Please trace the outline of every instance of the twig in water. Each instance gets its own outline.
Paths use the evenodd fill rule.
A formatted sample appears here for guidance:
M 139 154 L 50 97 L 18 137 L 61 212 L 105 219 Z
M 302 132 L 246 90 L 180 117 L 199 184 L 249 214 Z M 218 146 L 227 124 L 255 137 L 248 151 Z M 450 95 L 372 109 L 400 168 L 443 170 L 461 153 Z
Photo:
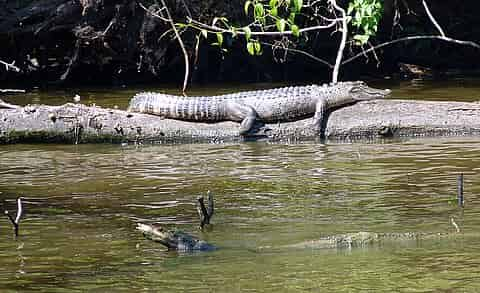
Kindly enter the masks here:
M 13 217 L 8 211 L 9 210 L 4 210 L 5 215 L 8 217 L 14 227 L 14 232 L 16 237 L 18 236 L 19 232 L 19 224 L 21 217 L 23 213 L 23 210 L 21 197 L 17 198 L 17 211 L 15 219 Z
M 455 228 L 457 233 L 460 233 L 460 229 L 458 225 L 455 221 L 453 217 L 451 219 L 451 223 Z
M 457 196 L 458 204 L 460 207 L 464 207 L 464 196 L 463 192 L 464 188 L 463 187 L 464 183 L 463 182 L 463 173 L 461 173 L 457 178 Z
M 200 228 L 203 229 L 203 228 L 206 224 L 210 224 L 210 220 L 213 215 L 214 211 L 214 207 L 213 196 L 209 190 L 207 194 L 208 207 L 206 207 L 204 202 L 204 198 L 205 197 L 201 196 L 197 198 L 198 203 L 197 205 L 197 209 L 200 219 Z

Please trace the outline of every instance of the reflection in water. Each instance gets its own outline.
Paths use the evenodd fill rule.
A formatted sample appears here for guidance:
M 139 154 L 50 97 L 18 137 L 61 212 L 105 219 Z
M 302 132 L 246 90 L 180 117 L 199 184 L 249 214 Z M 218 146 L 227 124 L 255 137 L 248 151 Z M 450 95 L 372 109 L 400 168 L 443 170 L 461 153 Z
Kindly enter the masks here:
M 215 291 L 317 291 L 321 289 L 332 291 L 412 289 L 473 289 L 478 276 L 478 237 L 461 237 L 412 243 L 390 243 L 380 246 L 348 250 L 257 251 L 258 247 L 287 245 L 328 235 L 359 231 L 392 232 L 454 232 L 452 217 L 465 235 L 475 235 L 480 221 L 477 193 L 480 141 L 476 139 L 438 139 L 372 144 L 281 144 L 253 143 L 218 145 L 208 144 L 145 146 L 82 145 L 78 146 L 38 145 L 0 146 L 0 194 L 9 206 L 14 206 L 16 195 L 25 196 L 26 213 L 18 241 L 8 237 L 0 237 L 0 290 L 38 291 L 91 290 Z M 181 255 L 164 251 L 160 245 L 145 240 L 134 228 L 137 221 L 158 222 L 170 227 L 179 227 L 221 247 L 217 252 Z M 197 230 L 198 218 L 194 204 L 196 197 L 210 189 L 215 193 L 217 210 L 212 231 L 204 234 Z M 466 209 L 460 212 L 455 203 L 456 174 L 465 173 Z M 0 222 L 0 229 L 6 236 L 12 232 L 7 220 Z

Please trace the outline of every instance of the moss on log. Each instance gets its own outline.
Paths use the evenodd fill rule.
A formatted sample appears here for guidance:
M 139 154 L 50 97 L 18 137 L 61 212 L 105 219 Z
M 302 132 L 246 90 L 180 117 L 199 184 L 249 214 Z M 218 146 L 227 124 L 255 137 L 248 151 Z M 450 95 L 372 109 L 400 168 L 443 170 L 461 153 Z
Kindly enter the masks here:
M 284 123 L 260 125 L 253 136 L 241 137 L 238 131 L 239 123 L 223 122 L 210 124 L 189 122 L 161 118 L 157 116 L 129 112 L 121 110 L 95 107 L 69 103 L 61 106 L 29 105 L 24 107 L 0 109 L 0 144 L 23 143 L 119 143 L 127 142 L 152 143 L 230 142 L 250 140 L 287 141 L 311 140 L 320 138 L 309 128 L 310 119 Z M 325 132 L 326 139 L 344 141 L 380 139 L 398 137 L 480 135 L 480 103 L 411 101 L 405 100 L 376 100 L 361 103 L 335 110 L 329 116 Z

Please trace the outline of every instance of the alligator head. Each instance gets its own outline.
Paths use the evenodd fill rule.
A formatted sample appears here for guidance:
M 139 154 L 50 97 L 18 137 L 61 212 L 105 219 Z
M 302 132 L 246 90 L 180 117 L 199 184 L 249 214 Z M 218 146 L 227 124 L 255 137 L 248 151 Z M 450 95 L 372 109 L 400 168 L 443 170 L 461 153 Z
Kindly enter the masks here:
M 160 226 L 137 223 L 137 229 L 143 232 L 144 236 L 165 246 L 170 250 L 183 251 L 208 251 L 216 249 L 216 247 L 189 234 L 185 232 L 178 230 L 168 230 Z
M 140 223 L 137 224 L 137 229 L 143 232 L 144 236 L 147 238 L 160 243 L 168 248 L 172 250 L 176 250 L 179 244 L 179 238 L 177 234 L 176 236 L 176 231 L 171 231 L 164 228 L 160 226 L 149 225 Z
M 353 82 L 349 82 L 341 83 L 348 87 L 348 92 L 351 97 L 354 101 L 363 101 L 368 100 L 379 99 L 384 98 L 390 95 L 391 90 L 387 89 L 378 89 L 370 87 L 363 81 L 357 81 Z

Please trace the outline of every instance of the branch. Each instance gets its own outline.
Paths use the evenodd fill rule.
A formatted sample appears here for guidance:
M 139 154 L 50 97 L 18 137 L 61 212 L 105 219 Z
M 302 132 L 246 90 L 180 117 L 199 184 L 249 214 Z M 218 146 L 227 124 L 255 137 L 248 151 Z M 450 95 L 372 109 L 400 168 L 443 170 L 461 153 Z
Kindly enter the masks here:
M 432 22 L 435 26 L 441 35 L 441 36 L 445 37 L 445 33 L 444 32 L 431 13 L 429 9 L 425 0 L 422 0 L 423 5 L 427 14 Z
M 233 33 L 232 30 L 226 29 L 216 26 L 208 25 L 188 17 L 187 18 L 187 22 L 194 25 L 199 27 L 199 29 L 205 29 L 209 30 L 213 32 L 228 33 Z M 278 36 L 293 35 L 293 31 L 285 31 L 281 32 L 277 31 L 253 31 L 249 34 L 252 36 Z M 319 30 L 330 28 L 334 26 L 338 21 L 343 21 L 342 17 L 333 20 L 330 24 L 326 25 L 321 25 L 303 28 L 299 29 L 299 33 L 301 33 Z M 245 31 L 235 31 L 236 34 L 241 35 L 246 35 Z
M 203 228 L 206 224 L 210 224 L 210 220 L 213 215 L 214 211 L 214 206 L 213 197 L 210 191 L 211 190 L 207 191 L 208 203 L 208 209 L 205 205 L 203 196 L 198 197 L 197 200 L 198 201 L 197 208 L 198 213 L 200 218 L 200 228 L 203 229 Z
M 347 39 L 348 32 L 347 19 L 345 10 L 337 4 L 336 0 L 330 0 L 330 4 L 337 10 L 342 14 L 342 36 L 337 55 L 332 75 L 332 82 L 335 83 L 338 81 L 338 78 L 340 67 L 342 64 L 343 54 L 345 47 Z
M 4 65 L 6 70 L 7 71 L 11 70 L 15 72 L 19 72 L 22 70 L 16 66 L 14 66 L 15 61 L 11 62 L 13 63 L 8 63 L 1 60 L 0 59 L 0 64 Z
M 7 103 L 0 99 L 0 109 L 17 109 L 22 107 L 17 105 Z
M 164 0 L 161 0 L 162 5 L 168 18 L 165 18 L 147 9 L 143 4 L 139 3 L 140 7 L 142 8 L 153 16 L 158 18 L 170 24 L 174 32 L 182 51 L 184 56 L 185 66 L 185 72 L 183 86 L 182 91 L 185 95 L 185 93 L 187 86 L 190 68 L 189 61 L 188 53 L 186 49 L 182 39 L 178 31 L 172 18 L 168 8 Z
M 414 40 L 435 39 L 455 43 L 461 45 L 471 46 L 480 49 L 480 45 L 474 42 L 470 41 L 465 41 L 459 40 L 444 36 L 434 35 L 425 35 L 421 36 L 410 36 L 401 38 L 380 44 L 370 48 L 347 59 L 342 62 L 342 65 L 346 64 L 362 56 L 367 53 L 377 49 L 391 45 L 397 43 L 407 41 Z
M 5 215 L 8 217 L 12 224 L 14 228 L 14 232 L 16 237 L 18 236 L 20 220 L 23 214 L 23 210 L 21 197 L 20 197 L 18 198 L 17 199 L 17 210 L 15 220 L 12 216 L 8 211 L 9 210 L 4 210 Z
M 301 54 L 306 56 L 329 67 L 329 68 L 333 69 L 334 65 L 325 60 L 315 56 L 305 51 L 297 49 L 285 47 L 282 47 L 282 49 L 288 52 L 293 52 Z M 259 42 L 263 45 L 269 46 L 271 47 L 275 47 L 275 45 L 270 43 L 264 42 Z

